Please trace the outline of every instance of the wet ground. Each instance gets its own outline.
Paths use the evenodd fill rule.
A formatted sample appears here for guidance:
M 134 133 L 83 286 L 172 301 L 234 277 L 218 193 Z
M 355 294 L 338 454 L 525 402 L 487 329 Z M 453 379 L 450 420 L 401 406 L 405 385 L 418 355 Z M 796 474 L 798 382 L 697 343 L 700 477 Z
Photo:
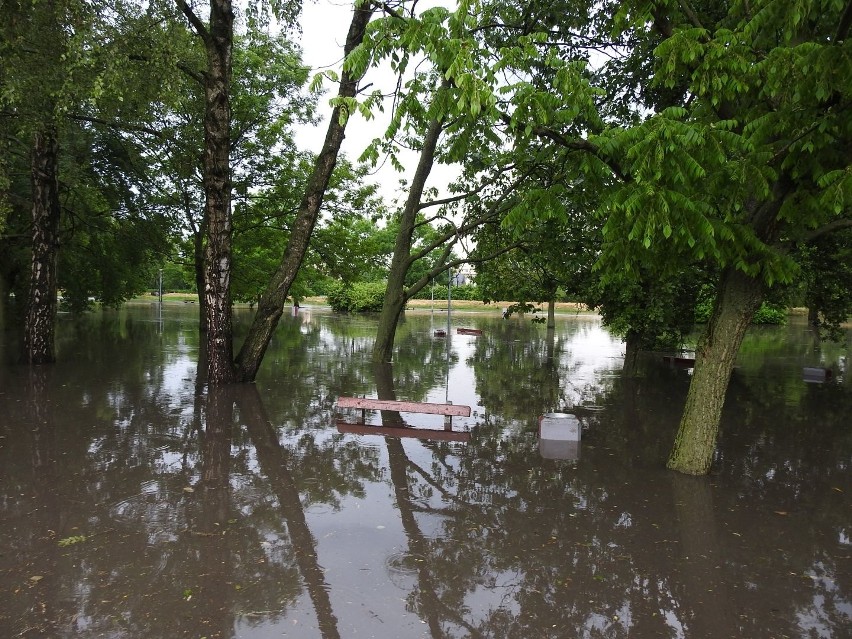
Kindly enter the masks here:
M 209 393 L 197 377 L 199 351 L 194 305 L 138 306 L 76 320 L 60 317 L 57 365 L 33 369 L 5 364 L 0 369 L 0 637 L 344 637 L 445 637 L 532 638 L 614 637 L 852 637 L 852 379 L 846 345 L 820 344 L 803 323 L 749 332 L 731 384 L 713 473 L 705 479 L 680 476 L 664 469 L 689 381 L 690 369 L 649 356 L 637 381 L 621 376 L 623 346 L 589 316 L 561 317 L 552 337 L 540 324 L 473 314 L 454 314 L 448 339 L 434 336 L 448 325 L 445 313 L 410 314 L 397 336 L 398 356 L 391 366 L 374 368 L 369 359 L 376 322 L 305 307 L 298 318 L 283 318 L 256 385 Z M 351 395 L 471 405 L 474 414 L 451 423 L 460 441 L 432 439 L 428 430 L 444 432 L 443 416 L 368 412 L 375 435 L 346 432 L 361 414 L 335 411 L 336 398 Z M 551 412 L 570 413 L 583 429 L 579 447 L 539 440 L 538 417 Z M 379 428 L 404 421 L 416 436 L 386 437 Z M 10 359 L 12 335 L 5 333 L 4 359 Z M 483 335 L 458 335 L 458 327 L 480 329 Z

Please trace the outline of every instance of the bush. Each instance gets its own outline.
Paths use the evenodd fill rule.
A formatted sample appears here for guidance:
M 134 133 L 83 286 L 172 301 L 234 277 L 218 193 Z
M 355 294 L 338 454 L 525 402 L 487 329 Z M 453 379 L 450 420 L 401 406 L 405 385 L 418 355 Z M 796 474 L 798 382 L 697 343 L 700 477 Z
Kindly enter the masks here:
M 478 287 L 473 284 L 466 284 L 458 286 L 453 286 L 451 293 L 453 299 L 461 300 L 478 301 L 482 300 L 482 297 Z
M 787 312 L 786 308 L 780 307 L 765 303 L 763 303 L 756 313 L 752 321 L 753 324 L 759 324 L 782 325 L 786 323 L 787 319 Z
M 380 311 L 382 307 L 386 286 L 386 282 L 361 282 L 349 285 L 339 284 L 328 287 L 327 300 L 333 311 L 343 313 L 359 312 Z
M 464 300 L 481 301 L 482 299 L 479 288 L 473 284 L 464 284 L 466 285 L 453 286 L 451 293 L 453 300 Z M 446 283 L 441 284 L 433 283 L 431 287 L 426 286 L 413 296 L 413 299 L 427 299 L 446 300 L 448 293 Z
M 764 302 L 757 311 L 752 320 L 752 324 L 758 324 L 781 325 L 785 324 L 787 320 L 787 308 Z M 696 323 L 704 323 L 708 322 L 711 314 L 714 300 L 711 298 L 702 300 L 696 305 L 695 314 L 695 319 Z

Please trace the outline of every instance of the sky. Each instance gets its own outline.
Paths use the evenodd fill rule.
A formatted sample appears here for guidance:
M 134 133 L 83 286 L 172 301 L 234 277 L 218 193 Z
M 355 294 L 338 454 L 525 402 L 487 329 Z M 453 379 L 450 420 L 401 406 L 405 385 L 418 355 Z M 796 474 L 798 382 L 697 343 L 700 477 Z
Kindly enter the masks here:
M 304 62 L 312 67 L 315 72 L 330 68 L 339 72 L 342 61 L 344 43 L 350 22 L 353 0 L 316 0 L 303 3 L 301 23 L 303 33 L 301 41 Z M 375 137 L 380 137 L 384 131 L 388 121 L 388 114 L 379 113 L 375 119 L 367 121 L 359 114 L 355 114 L 347 127 L 342 150 L 352 161 L 356 160 Z M 410 180 L 417 162 L 417 154 L 402 155 L 407 171 L 402 175 L 392 168 L 389 161 L 377 168 L 373 179 L 380 184 L 380 190 L 389 204 L 398 193 L 398 184 L 400 179 Z M 318 126 L 301 129 L 296 136 L 299 146 L 317 153 L 321 150 L 330 112 L 328 101 L 337 91 L 336 85 L 326 82 L 326 92 L 320 100 L 324 120 Z M 389 93 L 395 80 L 389 69 L 370 70 L 361 85 L 372 83 L 370 90 L 377 88 Z M 435 166 L 426 187 L 435 187 L 444 192 L 447 183 L 453 178 L 453 171 L 451 167 Z M 420 5 L 427 6 L 426 2 L 421 1 Z

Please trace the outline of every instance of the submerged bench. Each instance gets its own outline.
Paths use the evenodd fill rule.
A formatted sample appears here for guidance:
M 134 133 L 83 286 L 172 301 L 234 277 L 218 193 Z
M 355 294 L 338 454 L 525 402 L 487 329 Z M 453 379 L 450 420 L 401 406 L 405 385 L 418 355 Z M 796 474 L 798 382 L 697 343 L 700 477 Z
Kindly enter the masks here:
M 362 434 L 386 434 L 394 436 L 402 436 L 461 441 L 468 441 L 470 433 L 456 433 L 452 431 L 452 416 L 470 417 L 471 413 L 471 407 L 466 405 L 455 405 L 451 403 L 430 403 L 350 397 L 339 397 L 337 401 L 338 408 L 345 409 L 361 409 L 361 424 L 348 424 L 344 422 L 338 422 L 338 431 Z M 396 412 L 445 415 L 444 430 L 440 431 L 436 430 L 416 429 L 408 427 L 390 427 L 366 425 L 366 410 L 392 411 Z

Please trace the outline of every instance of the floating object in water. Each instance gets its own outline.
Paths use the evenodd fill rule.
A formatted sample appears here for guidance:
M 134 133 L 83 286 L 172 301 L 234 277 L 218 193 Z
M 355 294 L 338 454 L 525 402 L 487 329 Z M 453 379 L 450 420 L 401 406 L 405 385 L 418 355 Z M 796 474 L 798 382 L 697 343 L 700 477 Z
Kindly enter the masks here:
M 832 373 L 831 369 L 820 367 L 803 367 L 803 381 L 810 383 L 823 383 L 832 378 Z
M 578 418 L 574 415 L 567 413 L 546 413 L 539 418 L 539 449 L 542 457 L 548 459 L 554 459 L 575 460 L 579 459 L 580 453 L 581 426 Z
M 446 331 L 442 329 L 438 329 L 434 331 L 434 336 L 437 337 L 445 337 L 447 333 L 446 332 Z
M 684 357 L 676 356 L 663 356 L 663 361 L 677 367 L 691 368 L 695 366 L 695 358 Z
M 473 335 L 478 336 L 482 335 L 482 329 L 464 328 L 457 328 L 457 334 L 464 335 Z

